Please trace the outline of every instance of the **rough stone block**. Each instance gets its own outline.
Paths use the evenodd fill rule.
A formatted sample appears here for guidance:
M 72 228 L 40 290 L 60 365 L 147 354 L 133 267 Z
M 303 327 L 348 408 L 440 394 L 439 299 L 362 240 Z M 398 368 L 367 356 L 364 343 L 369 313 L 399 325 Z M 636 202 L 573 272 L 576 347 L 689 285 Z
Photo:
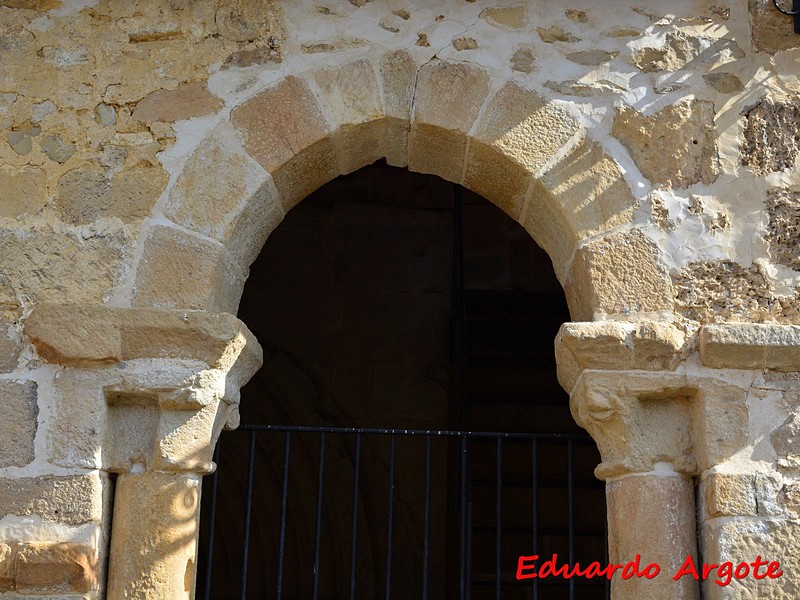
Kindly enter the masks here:
M 500 208 L 514 220 L 519 220 L 527 193 L 532 184 L 531 177 L 525 169 L 509 158 L 500 149 L 472 140 L 469 150 L 468 161 L 463 184 L 464 186 L 482 196 Z
M 7 592 L 13 592 L 15 588 L 16 561 L 18 548 L 16 544 L 9 544 L 0 542 L 0 593 Z
M 44 207 L 47 201 L 47 196 L 45 187 L 46 181 L 45 174 L 41 169 L 30 167 L 16 169 L 9 166 L 2 166 L 0 170 L 0 216 L 15 218 L 26 213 L 36 213 Z
M 615 233 L 578 249 L 571 268 L 570 278 L 565 286 L 565 292 L 570 308 L 571 315 L 574 320 L 593 320 L 594 313 L 623 314 L 669 310 L 673 307 L 674 295 L 671 279 L 659 261 L 657 247 L 637 229 L 623 233 Z
M 414 111 L 409 141 L 409 168 L 413 171 L 436 174 L 449 181 L 460 183 L 465 157 L 466 139 L 489 92 L 489 75 L 482 68 L 462 63 L 451 63 L 435 60 L 420 68 L 414 98 Z
M 63 542 L 61 543 L 28 543 L 21 546 L 17 554 L 15 578 L 17 592 L 24 594 L 50 592 L 88 592 L 98 589 L 99 572 L 99 563 L 97 553 L 93 548 L 73 543 Z
M 405 167 L 408 163 L 408 133 L 410 126 L 411 110 L 418 68 L 410 54 L 404 50 L 397 50 L 382 57 L 380 63 L 380 72 L 382 83 L 384 105 L 387 118 L 387 130 L 386 159 L 388 164 L 399 167 Z
M 84 475 L 58 476 L 53 475 L 12 479 L 6 478 L 0 482 L 0 518 L 10 515 L 29 516 L 35 515 L 43 519 L 73 525 L 102 522 L 104 500 L 110 489 L 106 476 L 96 472 Z
M 133 305 L 138 307 L 177 308 L 228 312 L 235 313 L 244 283 L 244 274 L 238 266 L 233 263 L 223 247 L 187 234 L 179 230 L 156 225 L 150 232 L 137 274 Z
M 700 489 L 704 491 L 705 506 L 708 517 L 714 518 L 728 516 L 757 515 L 757 504 L 755 490 L 755 476 L 750 474 L 714 473 L 704 479 Z
M 714 379 L 705 378 L 695 381 L 698 391 L 694 407 L 694 422 L 695 454 L 700 470 L 707 470 L 727 460 L 749 443 L 749 415 L 746 395 L 746 391 L 737 385 L 724 383 Z
M 767 52 L 772 54 L 800 46 L 800 40 L 794 32 L 790 19 L 776 10 L 771 0 L 749 0 L 749 7 L 751 18 L 751 31 L 752 41 L 755 47 L 759 51 Z M 791 26 L 787 27 L 787 18 Z
M 3 408 L 3 417 L 0 421 L 0 467 L 25 466 L 34 460 L 34 442 L 37 429 L 38 406 L 37 401 L 37 386 L 35 382 L 29 381 L 15 381 L 1 380 L 0 385 L 0 404 Z
M 767 368 L 782 371 L 800 371 L 800 326 L 747 323 L 707 324 L 700 331 L 700 353 L 702 364 L 712 368 L 758 369 Z
M 153 122 L 173 122 L 214 113 L 224 105 L 221 100 L 209 92 L 204 82 L 192 82 L 184 84 L 173 90 L 158 90 L 150 93 L 137 103 L 132 115 L 134 120 L 146 123 Z
M 743 138 L 740 149 L 742 164 L 752 169 L 756 174 L 760 175 L 793 169 L 800 147 L 800 140 L 796 135 L 796 124 L 800 117 L 799 96 L 794 94 L 787 97 L 781 98 L 766 96 L 743 112 Z
M 241 151 L 233 131 L 226 126 L 220 126 L 197 149 L 178 178 L 165 208 L 165 214 L 177 223 L 223 243 L 231 254 L 237 257 L 242 266 L 247 266 L 254 260 L 269 234 L 283 218 L 284 212 L 269 177 L 255 161 Z
M 696 183 L 709 184 L 716 180 L 719 170 L 716 142 L 715 115 L 713 102 L 699 100 L 693 100 L 681 104 L 671 105 L 650 116 L 646 116 L 631 108 L 620 110 L 615 118 L 612 133 L 628 150 L 642 174 L 653 183 L 675 188 L 685 188 Z
M 235 109 L 230 117 L 242 137 L 247 152 L 273 176 L 282 204 L 287 211 L 313 191 L 339 174 L 339 170 L 332 135 L 326 119 L 306 82 L 296 77 L 289 76 L 276 85 L 257 94 Z
M 528 203 L 520 218 L 520 223 L 542 249 L 546 250 L 552 261 L 556 275 L 563 282 L 567 275 L 566 270 L 578 239 L 561 207 L 552 197 L 540 181 L 534 180 Z M 584 320 L 575 313 L 571 313 L 573 320 Z
M 6 319 L 0 318 L 0 373 L 7 373 L 16 370 L 21 350 L 21 338 L 19 328 Z
M 98 451 L 102 443 L 102 432 L 106 426 L 106 418 L 103 393 L 98 383 L 96 374 L 80 370 L 69 369 L 58 372 L 54 378 L 55 389 L 54 416 L 48 437 L 49 459 L 51 463 L 66 467 L 90 468 L 102 468 Z

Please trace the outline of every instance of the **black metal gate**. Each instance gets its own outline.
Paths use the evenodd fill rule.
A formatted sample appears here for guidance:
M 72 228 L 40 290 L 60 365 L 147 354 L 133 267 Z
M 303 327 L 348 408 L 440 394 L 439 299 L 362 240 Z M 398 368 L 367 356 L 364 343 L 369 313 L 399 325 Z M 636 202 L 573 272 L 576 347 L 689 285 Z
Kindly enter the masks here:
M 518 556 L 538 554 L 543 560 L 557 553 L 561 564 L 607 562 L 604 530 L 581 522 L 603 496 L 602 482 L 575 475 L 576 466 L 594 458 L 593 440 L 582 434 L 534 434 L 320 427 L 245 426 L 223 436 L 216 456 L 218 463 L 230 451 L 239 463 L 240 478 L 221 481 L 230 468 L 212 476 L 204 493 L 204 524 L 197 597 L 205 600 L 259 598 L 475 598 L 609 598 L 608 581 L 556 577 L 520 581 L 516 580 Z M 241 486 L 240 507 L 218 505 L 219 487 Z M 219 544 L 219 536 L 228 533 L 231 543 Z

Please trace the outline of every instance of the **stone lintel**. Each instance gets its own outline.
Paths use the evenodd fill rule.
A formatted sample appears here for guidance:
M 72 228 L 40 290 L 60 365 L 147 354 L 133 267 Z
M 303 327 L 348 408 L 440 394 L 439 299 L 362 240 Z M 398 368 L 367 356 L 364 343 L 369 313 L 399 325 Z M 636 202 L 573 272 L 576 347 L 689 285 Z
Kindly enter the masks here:
M 581 372 L 587 369 L 598 370 L 612 370 L 674 371 L 683 359 L 686 339 L 683 332 L 671 323 L 654 321 L 623 322 L 619 321 L 600 321 L 596 322 L 573 322 L 562 325 L 556 338 L 555 343 L 559 382 L 566 391 L 571 392 L 575 386 Z
M 714 368 L 751 369 L 772 369 L 780 371 L 800 371 L 800 326 L 789 325 L 744 323 L 707 324 L 700 330 L 699 347 L 701 361 L 704 366 Z
M 262 350 L 256 338 L 239 319 L 228 313 L 141 308 L 121 308 L 98 305 L 93 306 L 41 304 L 35 307 L 25 322 L 25 331 L 42 359 L 48 362 L 80 368 L 89 368 L 142 358 L 166 358 L 199 360 L 214 368 L 224 370 L 242 386 L 262 364 Z

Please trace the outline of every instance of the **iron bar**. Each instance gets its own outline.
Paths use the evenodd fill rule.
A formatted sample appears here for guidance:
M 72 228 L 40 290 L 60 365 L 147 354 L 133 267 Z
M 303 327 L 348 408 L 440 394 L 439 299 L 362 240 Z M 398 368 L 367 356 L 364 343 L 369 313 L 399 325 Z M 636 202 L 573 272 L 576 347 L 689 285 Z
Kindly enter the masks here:
M 281 600 L 282 596 L 283 586 L 284 558 L 286 528 L 288 488 L 290 453 L 291 437 L 292 431 L 285 432 L 284 461 L 283 480 L 281 502 L 281 511 L 278 559 L 279 557 L 277 577 L 277 600 Z
M 355 600 L 356 580 L 357 535 L 359 489 L 361 441 L 361 434 L 356 432 L 355 443 L 354 472 L 353 497 L 352 530 L 351 545 L 350 582 L 350 599 Z
M 497 475 L 496 488 L 496 584 L 495 588 L 496 596 L 496 600 L 502 600 L 502 529 L 503 525 L 502 516 L 502 485 L 503 477 L 502 473 L 503 457 L 503 438 L 497 438 L 496 445 L 496 471 Z
M 250 530 L 250 524 L 252 508 L 254 472 L 256 437 L 255 431 L 251 431 L 250 436 L 250 440 L 248 470 L 248 478 L 245 513 L 245 532 L 243 546 L 243 555 L 241 585 L 241 600 L 245 600 L 247 595 L 248 564 L 249 554 Z
M 467 553 L 466 550 L 467 506 L 467 483 L 466 470 L 467 440 L 466 436 L 462 436 L 460 442 L 460 498 L 459 502 L 460 518 L 460 582 L 459 586 L 460 594 L 459 598 L 465 598 L 468 586 L 467 579 L 471 576 L 467 571 L 466 557 Z
M 208 543 L 207 543 L 205 580 L 204 600 L 210 600 L 214 543 L 214 531 L 216 515 L 217 494 L 218 482 L 218 469 L 212 474 L 211 487 L 211 496 L 209 510 Z M 218 466 L 221 442 L 221 438 L 217 443 L 213 456 L 214 463 Z
M 389 485 L 389 501 L 388 520 L 387 543 L 386 576 L 386 600 L 390 600 L 391 596 L 392 570 L 393 523 L 394 521 L 394 503 L 395 481 L 396 436 L 392 435 L 390 439 L 390 462 Z
M 422 600 L 427 600 L 428 595 L 429 557 L 430 525 L 430 498 L 431 476 L 431 455 L 432 437 L 426 435 L 425 472 L 425 501 L 423 547 L 423 571 Z
M 320 438 L 319 463 L 318 472 L 318 489 L 316 511 L 316 524 L 313 573 L 313 599 L 317 600 L 319 593 L 320 548 L 321 544 L 322 515 L 322 511 L 324 480 L 324 463 L 326 432 L 322 430 Z

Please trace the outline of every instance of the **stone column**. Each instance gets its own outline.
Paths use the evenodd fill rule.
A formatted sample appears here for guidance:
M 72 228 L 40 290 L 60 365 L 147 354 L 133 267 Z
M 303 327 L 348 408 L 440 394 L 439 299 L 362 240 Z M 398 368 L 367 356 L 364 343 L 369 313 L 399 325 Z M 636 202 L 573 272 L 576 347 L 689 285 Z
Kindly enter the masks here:
M 261 347 L 245 326 L 230 314 L 102 307 L 38 306 L 26 320 L 26 332 L 42 358 L 79 374 L 81 396 L 98 397 L 94 411 L 102 413 L 89 427 L 96 440 L 103 470 L 116 475 L 106 599 L 189 600 L 194 597 L 201 477 L 213 471 L 212 452 L 222 428 L 237 426 L 239 389 L 262 364 Z

